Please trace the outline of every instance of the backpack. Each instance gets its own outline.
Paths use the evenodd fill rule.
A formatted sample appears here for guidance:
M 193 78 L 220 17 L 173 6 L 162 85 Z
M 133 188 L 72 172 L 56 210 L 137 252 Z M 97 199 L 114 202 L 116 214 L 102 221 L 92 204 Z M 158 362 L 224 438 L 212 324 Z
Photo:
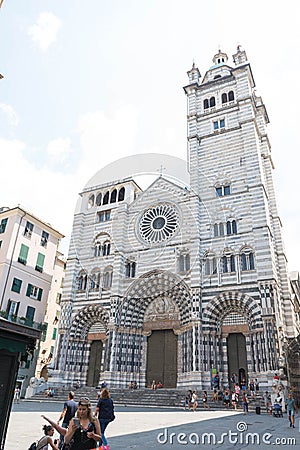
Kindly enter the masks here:
M 33 442 L 28 449 L 29 450 L 36 450 L 37 448 L 37 443 L 35 442 Z
M 41 448 L 40 446 L 39 448 L 39 444 L 42 439 L 39 439 L 39 440 L 32 443 L 28 449 L 29 450 L 37 450 Z

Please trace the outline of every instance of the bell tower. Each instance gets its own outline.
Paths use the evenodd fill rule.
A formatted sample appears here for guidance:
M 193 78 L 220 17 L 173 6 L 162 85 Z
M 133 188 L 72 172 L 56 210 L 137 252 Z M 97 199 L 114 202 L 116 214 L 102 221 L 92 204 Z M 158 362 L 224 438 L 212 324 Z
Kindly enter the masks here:
M 202 77 L 194 63 L 189 73 L 189 84 L 183 88 L 187 97 L 187 125 L 188 155 L 191 189 L 199 198 L 200 257 L 202 262 L 201 275 L 203 329 L 211 330 L 211 324 L 205 322 L 208 310 L 216 299 L 246 294 L 257 307 L 261 322 L 261 331 L 274 345 L 272 350 L 269 344 L 261 344 L 259 337 L 255 338 L 243 328 L 249 319 L 246 312 L 239 309 L 238 302 L 228 308 L 237 315 L 235 320 L 231 312 L 226 318 L 224 307 L 216 329 L 232 333 L 236 328 L 233 321 L 240 323 L 240 331 L 245 332 L 247 349 L 265 345 L 264 357 L 259 366 L 253 366 L 251 359 L 258 355 L 248 354 L 246 371 L 250 374 L 276 369 L 278 360 L 284 351 L 282 336 L 291 337 L 295 335 L 286 263 L 281 233 L 281 224 L 278 214 L 272 177 L 273 166 L 271 148 L 266 129 L 269 119 L 262 98 L 256 95 L 253 74 L 245 52 L 239 45 L 233 57 L 234 65 L 230 65 L 227 54 L 220 50 L 212 57 L 213 64 Z M 219 367 L 229 358 L 225 349 Z M 192 72 L 198 75 L 191 77 Z

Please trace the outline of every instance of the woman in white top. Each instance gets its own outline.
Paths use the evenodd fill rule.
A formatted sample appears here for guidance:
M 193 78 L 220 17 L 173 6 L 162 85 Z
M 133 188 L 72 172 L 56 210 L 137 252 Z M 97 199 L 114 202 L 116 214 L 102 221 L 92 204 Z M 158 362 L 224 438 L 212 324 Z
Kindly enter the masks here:
M 193 406 L 193 411 L 196 411 L 198 404 L 198 397 L 196 391 L 193 391 L 192 397 L 191 401 Z
M 49 446 L 49 444 L 51 448 L 55 450 L 59 450 L 59 448 L 53 440 L 52 437 L 54 434 L 54 428 L 50 425 L 44 425 L 43 428 L 43 430 L 45 434 L 38 442 L 37 445 L 37 450 L 48 450 Z

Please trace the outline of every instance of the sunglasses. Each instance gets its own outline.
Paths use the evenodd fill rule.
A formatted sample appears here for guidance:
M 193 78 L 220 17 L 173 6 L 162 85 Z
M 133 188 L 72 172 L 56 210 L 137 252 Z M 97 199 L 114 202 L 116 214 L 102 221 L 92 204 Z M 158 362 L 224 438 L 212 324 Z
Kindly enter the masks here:
M 83 405 L 84 404 L 90 404 L 90 399 L 87 397 L 81 397 L 79 401 L 79 404 Z

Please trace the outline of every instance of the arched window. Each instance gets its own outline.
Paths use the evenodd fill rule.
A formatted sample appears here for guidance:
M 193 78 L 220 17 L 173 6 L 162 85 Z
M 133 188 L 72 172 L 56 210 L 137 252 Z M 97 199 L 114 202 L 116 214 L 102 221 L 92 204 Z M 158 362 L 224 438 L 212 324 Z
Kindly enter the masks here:
M 208 258 L 207 258 L 205 262 L 205 275 L 210 275 L 210 262 Z
M 223 93 L 221 97 L 222 104 L 227 103 L 228 100 L 227 95 L 226 93 Z
M 235 266 L 235 257 L 231 252 L 230 250 L 227 250 L 224 256 L 222 257 L 223 273 L 235 272 L 236 271 Z
M 98 193 L 96 197 L 96 205 L 99 206 L 101 205 L 102 195 L 101 193 Z
M 87 274 L 85 272 L 81 272 L 78 277 L 77 282 L 77 289 L 80 290 L 85 290 L 87 286 Z
M 228 96 L 228 100 L 230 101 L 234 101 L 234 92 L 233 91 L 229 91 Z
M 227 221 L 226 226 L 226 231 L 227 235 L 231 235 L 232 234 L 232 230 L 231 223 L 230 221 Z
M 223 266 L 223 273 L 227 273 L 228 271 L 228 261 L 226 256 L 223 256 L 222 260 Z
M 99 289 L 100 285 L 100 277 L 101 275 L 99 269 L 94 269 L 90 278 L 90 288 L 91 290 L 95 290 Z
M 111 242 L 107 241 L 103 244 L 102 250 L 102 254 L 103 256 L 107 256 L 110 255 L 110 243 Z
M 247 270 L 247 258 L 246 254 L 242 253 L 241 256 L 241 270 L 243 271 Z
M 213 255 L 215 254 L 210 253 L 205 257 L 204 264 L 204 269 L 205 275 L 209 275 L 216 274 L 217 272 L 217 261 L 215 256 Z
M 101 243 L 97 242 L 96 243 L 94 249 L 94 256 L 96 257 L 100 256 L 101 252 Z
M 104 196 L 103 199 L 103 205 L 104 205 L 108 204 L 109 200 L 109 192 L 107 191 Z
M 119 190 L 118 197 L 118 201 L 123 201 L 125 197 L 125 188 L 123 187 Z
M 211 97 L 209 101 L 209 103 L 210 107 L 214 107 L 215 105 L 215 97 Z
M 254 270 L 255 268 L 254 259 L 254 255 L 255 254 L 251 253 L 249 255 L 249 268 L 250 270 Z
M 209 107 L 209 103 L 208 99 L 205 99 L 203 103 L 204 109 L 208 109 Z
M 179 273 L 185 273 L 189 271 L 190 269 L 190 257 L 189 253 L 183 253 L 179 255 L 178 262 L 178 267 Z
M 93 290 L 95 289 L 96 283 L 96 274 L 92 274 L 92 275 L 90 279 L 90 289 Z
M 236 271 L 235 266 L 235 257 L 236 256 L 232 255 L 230 257 L 230 266 L 231 272 L 235 272 Z
M 89 209 L 93 207 L 94 205 L 94 195 L 91 195 L 89 198 L 88 203 L 88 207 Z
M 233 220 L 232 223 L 232 234 L 237 234 L 237 224 L 235 220 Z
M 115 188 L 111 193 L 110 203 L 115 203 L 117 199 L 117 191 Z
M 215 186 L 217 196 L 221 197 L 223 196 L 230 195 L 231 191 L 231 189 L 230 184 L 225 184 L 223 185 L 219 185 Z
M 254 254 L 252 250 L 250 249 L 244 249 L 241 254 L 240 256 L 241 264 L 241 269 L 242 271 L 253 270 L 255 269 L 255 263 Z
M 214 237 L 218 237 L 219 233 L 219 228 L 218 224 L 214 224 Z
M 134 278 L 136 275 L 136 263 L 135 261 L 131 261 L 127 260 L 125 264 L 125 276 L 128 278 Z
M 112 278 L 113 274 L 112 267 L 107 267 L 109 268 L 106 268 L 103 274 L 103 288 L 106 289 L 110 289 L 112 285 Z
M 223 236 L 224 234 L 224 227 L 223 223 L 220 223 L 219 226 L 219 232 L 220 236 Z

